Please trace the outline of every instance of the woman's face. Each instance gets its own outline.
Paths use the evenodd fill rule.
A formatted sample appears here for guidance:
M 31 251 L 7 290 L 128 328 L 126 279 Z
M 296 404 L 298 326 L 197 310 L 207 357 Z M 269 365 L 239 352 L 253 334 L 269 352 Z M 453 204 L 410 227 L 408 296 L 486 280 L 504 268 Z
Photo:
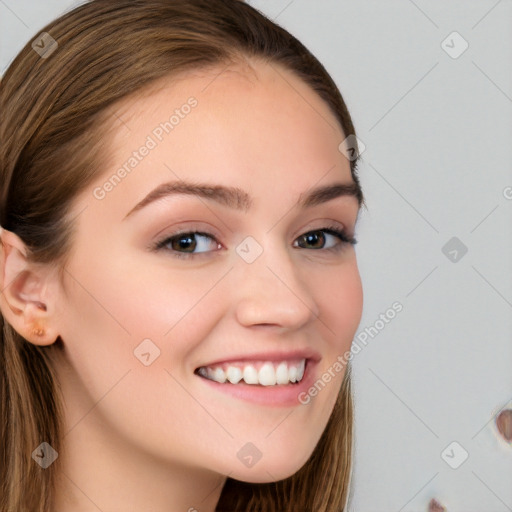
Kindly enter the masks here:
M 64 348 L 57 366 L 66 399 L 67 442 L 76 444 L 98 439 L 105 457 L 115 445 L 117 453 L 215 472 L 252 483 L 284 479 L 299 470 L 311 454 L 325 428 L 338 394 L 345 370 L 332 371 L 338 358 L 348 351 L 361 317 L 362 289 L 353 245 L 336 235 L 337 229 L 352 237 L 360 205 L 352 192 L 349 160 L 337 149 L 345 137 L 329 107 L 292 73 L 276 66 L 255 62 L 253 72 L 240 65 L 193 73 L 167 84 L 154 93 L 125 103 L 116 111 L 112 139 L 106 141 L 109 151 L 108 169 L 72 204 L 77 228 L 63 280 L 60 300 L 59 329 Z M 320 392 L 309 397 L 308 389 L 325 374 Z M 198 373 L 222 380 L 226 375 L 235 382 L 213 382 Z M 305 372 L 300 383 L 288 383 L 299 376 L 305 359 Z

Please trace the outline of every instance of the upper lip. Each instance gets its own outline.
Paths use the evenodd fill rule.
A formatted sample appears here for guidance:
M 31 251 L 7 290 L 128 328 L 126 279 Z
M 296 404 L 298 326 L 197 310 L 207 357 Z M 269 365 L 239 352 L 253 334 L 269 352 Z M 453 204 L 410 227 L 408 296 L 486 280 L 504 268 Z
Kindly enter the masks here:
M 215 366 L 224 363 L 250 361 L 283 361 L 295 359 L 308 359 L 315 362 L 320 360 L 321 358 L 319 353 L 311 349 L 297 349 L 299 350 L 287 351 L 283 350 L 279 351 L 257 352 L 257 353 L 231 355 L 224 358 L 220 358 L 210 362 L 203 364 L 198 367 Z

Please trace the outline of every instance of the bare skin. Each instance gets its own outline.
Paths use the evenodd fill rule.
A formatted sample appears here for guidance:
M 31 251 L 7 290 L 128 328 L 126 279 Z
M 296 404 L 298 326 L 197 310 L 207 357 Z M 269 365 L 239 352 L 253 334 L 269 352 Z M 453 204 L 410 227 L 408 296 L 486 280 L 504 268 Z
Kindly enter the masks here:
M 333 114 L 315 92 L 286 70 L 253 61 L 253 70 L 242 66 L 194 74 L 120 105 L 112 134 L 108 169 L 74 201 L 77 229 L 62 281 L 51 268 L 32 266 L 24 256 L 23 244 L 13 233 L 2 233 L 3 283 L 11 282 L 22 268 L 31 276 L 30 289 L 15 285 L 0 300 L 9 322 L 32 342 L 55 347 L 55 368 L 64 393 L 66 433 L 59 459 L 61 474 L 53 512 L 141 512 L 213 512 L 227 476 L 249 482 L 269 482 L 289 477 L 304 465 L 324 431 L 345 374 L 342 370 L 306 405 L 282 406 L 258 404 L 220 392 L 194 372 L 199 367 L 230 356 L 307 349 L 319 355 L 314 374 L 319 377 L 349 348 L 362 314 L 362 288 L 353 245 L 322 229 L 333 226 L 353 236 L 359 207 L 356 197 L 344 194 L 311 207 L 297 207 L 298 200 L 316 187 L 352 183 L 349 162 L 337 147 L 346 138 Z M 188 194 L 164 196 L 130 213 L 158 185 L 179 180 L 238 188 L 248 195 L 252 204 L 246 211 Z M 152 134 L 154 129 L 192 96 L 198 104 L 113 188 L 103 185 Z M 212 237 L 195 237 L 195 254 L 178 257 L 171 242 L 157 250 L 155 245 L 178 233 L 201 231 Z M 249 265 L 235 249 L 249 235 L 261 246 L 262 254 Z M 146 367 L 133 353 L 147 338 L 161 353 Z M 236 455 L 249 441 L 263 454 L 260 461 L 250 468 Z M 298 246 L 308 232 L 316 232 L 315 246 Z M 34 324 L 45 328 L 42 336 L 33 335 Z M 96 198 L 98 186 L 106 195 Z

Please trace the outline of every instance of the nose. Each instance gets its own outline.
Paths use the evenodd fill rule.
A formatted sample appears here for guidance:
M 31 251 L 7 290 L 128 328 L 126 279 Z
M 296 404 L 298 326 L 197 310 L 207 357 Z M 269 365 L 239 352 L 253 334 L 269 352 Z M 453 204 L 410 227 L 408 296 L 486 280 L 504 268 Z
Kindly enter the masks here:
M 247 327 L 255 325 L 275 326 L 292 330 L 297 329 L 318 318 L 319 310 L 313 296 L 311 288 L 314 284 L 305 282 L 294 259 L 285 248 L 266 248 L 260 256 L 252 263 L 248 263 L 240 258 L 236 264 L 236 271 L 233 276 L 238 281 L 235 285 L 236 317 L 239 323 Z

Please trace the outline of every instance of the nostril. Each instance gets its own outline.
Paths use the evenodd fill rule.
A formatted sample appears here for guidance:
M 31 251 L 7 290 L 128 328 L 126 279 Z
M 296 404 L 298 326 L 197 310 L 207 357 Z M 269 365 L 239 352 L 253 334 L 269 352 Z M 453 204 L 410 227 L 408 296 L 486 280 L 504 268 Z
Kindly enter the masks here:
M 496 425 L 498 430 L 503 438 L 509 442 L 512 442 L 512 409 L 507 409 L 502 411 L 497 415 L 496 420 Z

